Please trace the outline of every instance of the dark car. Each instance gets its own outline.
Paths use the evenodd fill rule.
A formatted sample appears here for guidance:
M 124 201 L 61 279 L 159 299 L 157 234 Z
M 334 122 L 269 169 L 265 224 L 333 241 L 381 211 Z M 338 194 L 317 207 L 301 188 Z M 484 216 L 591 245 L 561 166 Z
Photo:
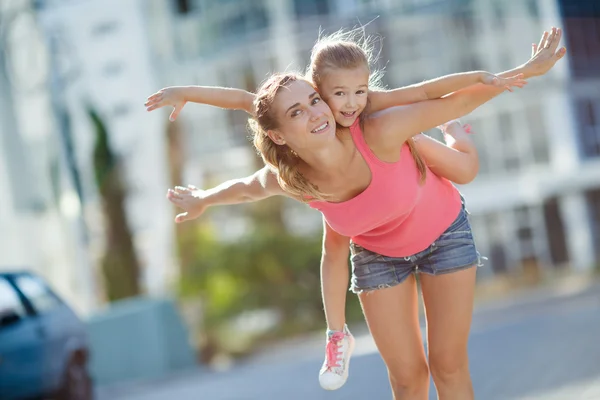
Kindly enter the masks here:
M 69 306 L 58 297 L 39 276 L 28 272 L 16 272 L 14 273 L 0 273 L 0 399 L 5 400 L 38 398 L 68 400 L 87 400 L 92 398 L 93 389 L 88 370 L 88 361 L 89 353 L 86 327 Z

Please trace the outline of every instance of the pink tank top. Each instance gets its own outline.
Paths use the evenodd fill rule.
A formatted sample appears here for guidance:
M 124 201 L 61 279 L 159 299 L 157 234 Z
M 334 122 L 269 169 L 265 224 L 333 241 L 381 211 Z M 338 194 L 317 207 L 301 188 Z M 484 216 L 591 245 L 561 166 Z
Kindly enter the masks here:
M 366 144 L 358 120 L 349 128 L 355 144 L 371 171 L 371 183 L 362 193 L 347 201 L 336 203 L 321 201 L 310 201 L 309 206 L 320 211 L 332 229 L 340 234 L 351 238 L 354 243 L 379 254 L 392 257 L 406 257 L 424 250 L 432 244 L 452 223 L 458 215 L 461 208 L 461 199 L 458 191 L 451 182 L 434 174 L 428 169 L 425 184 L 420 184 L 420 176 L 414 160 L 406 143 L 402 146 L 400 160 L 394 163 L 380 161 Z

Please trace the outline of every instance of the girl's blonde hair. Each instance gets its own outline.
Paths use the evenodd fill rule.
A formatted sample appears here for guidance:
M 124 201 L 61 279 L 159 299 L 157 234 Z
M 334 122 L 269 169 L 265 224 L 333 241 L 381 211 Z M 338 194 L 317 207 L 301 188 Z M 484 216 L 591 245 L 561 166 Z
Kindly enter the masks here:
M 340 30 L 330 35 L 325 35 L 319 31 L 319 36 L 311 51 L 310 63 L 307 69 L 307 77 L 319 88 L 326 74 L 338 69 L 353 69 L 364 65 L 369 71 L 369 89 L 383 89 L 382 81 L 384 70 L 376 67 L 381 51 L 381 40 L 375 35 L 366 35 L 365 26 L 348 31 Z
M 364 66 L 369 72 L 369 90 L 378 89 L 383 89 L 382 81 L 383 69 L 377 69 L 376 66 L 381 50 L 375 51 L 377 45 L 380 41 L 377 37 L 367 35 L 363 26 L 349 31 L 340 30 L 331 35 L 325 36 L 320 32 L 319 37 L 311 52 L 310 63 L 307 70 L 307 77 L 319 88 L 327 75 L 335 72 L 336 69 L 352 69 Z M 414 138 L 409 138 L 407 143 L 420 175 L 420 182 L 425 183 L 427 168 L 415 145 Z M 362 125 L 369 111 L 369 101 L 359 118 Z
M 296 73 L 285 73 L 283 74 L 274 74 L 261 85 L 256 94 L 254 102 L 255 117 L 249 120 L 250 127 L 253 132 L 253 139 L 254 145 L 265 163 L 277 171 L 278 181 L 281 187 L 289 193 L 304 201 L 313 200 L 326 200 L 327 196 L 322 193 L 299 172 L 298 167 L 300 159 L 293 150 L 286 145 L 278 145 L 268 136 L 267 131 L 278 128 L 278 121 L 274 113 L 273 103 L 280 90 L 295 81 L 303 81 L 312 84 Z

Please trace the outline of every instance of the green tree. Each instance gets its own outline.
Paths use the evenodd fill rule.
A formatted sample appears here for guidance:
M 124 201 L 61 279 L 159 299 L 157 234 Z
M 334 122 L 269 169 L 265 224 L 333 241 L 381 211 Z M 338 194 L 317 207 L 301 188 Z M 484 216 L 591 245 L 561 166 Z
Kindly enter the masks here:
M 124 206 L 125 206 L 126 191 L 122 180 L 118 161 L 110 146 L 109 137 L 105 124 L 95 110 L 89 108 L 88 113 L 94 126 L 96 135 L 93 156 L 96 183 L 102 199 L 102 205 L 106 222 L 106 247 L 101 262 L 101 268 L 104 276 L 106 296 L 112 301 L 140 295 L 139 280 L 139 262 L 135 250 Z

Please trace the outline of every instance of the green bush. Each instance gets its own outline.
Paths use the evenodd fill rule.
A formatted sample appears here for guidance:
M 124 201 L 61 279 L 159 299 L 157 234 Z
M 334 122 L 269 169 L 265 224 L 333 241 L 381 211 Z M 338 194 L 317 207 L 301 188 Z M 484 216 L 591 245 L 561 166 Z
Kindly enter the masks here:
M 282 318 L 276 329 L 267 333 L 262 339 L 294 335 L 317 329 L 325 329 L 325 323 L 320 290 L 320 280 L 321 236 L 317 235 L 313 237 L 297 236 L 271 229 L 258 229 L 235 243 L 222 243 L 215 240 L 209 228 L 205 225 L 189 231 L 191 236 L 179 240 L 194 241 L 194 253 L 190 258 L 188 265 L 183 266 L 180 287 L 182 296 L 192 298 L 201 297 L 203 304 L 203 330 L 214 346 L 215 336 L 224 337 L 223 329 L 231 319 L 245 311 L 269 309 L 275 311 Z M 355 319 L 362 314 L 355 295 L 348 293 L 348 320 Z

